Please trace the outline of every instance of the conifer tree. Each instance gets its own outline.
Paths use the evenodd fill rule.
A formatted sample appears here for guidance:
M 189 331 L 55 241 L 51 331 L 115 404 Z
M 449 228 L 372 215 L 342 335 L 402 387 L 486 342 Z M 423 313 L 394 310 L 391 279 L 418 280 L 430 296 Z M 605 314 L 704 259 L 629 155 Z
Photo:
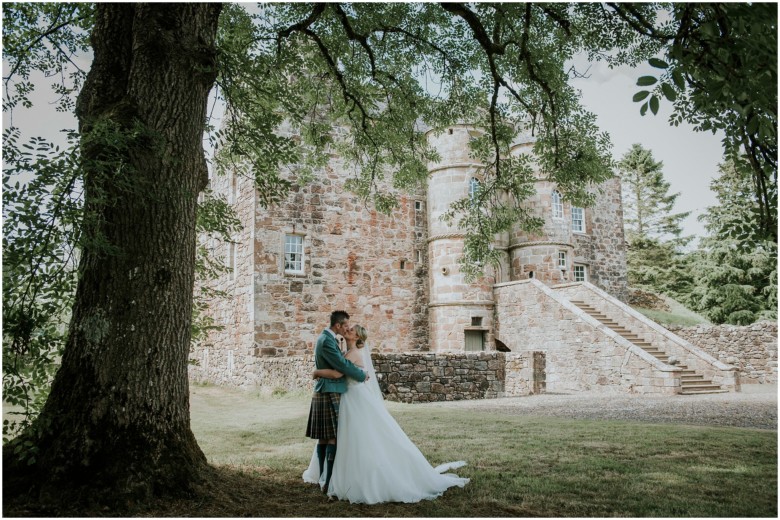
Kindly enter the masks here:
M 691 239 L 682 236 L 682 221 L 690 212 L 673 213 L 673 208 L 679 193 L 669 194 L 670 184 L 663 177 L 663 163 L 654 159 L 651 151 L 644 148 L 639 144 L 634 144 L 618 163 L 621 179 L 627 249 L 628 282 L 631 286 L 644 287 L 676 298 L 685 293 L 685 270 L 682 265 L 682 256 L 678 248 Z
M 629 242 L 636 238 L 649 239 L 666 239 L 670 236 L 677 241 L 685 241 L 679 237 L 682 233 L 681 223 L 691 212 L 671 213 L 679 193 L 669 194 L 670 184 L 663 177 L 663 163 L 654 159 L 651 151 L 644 148 L 639 144 L 634 144 L 630 150 L 624 155 L 618 165 L 620 171 L 626 233 Z
M 756 233 L 750 229 L 757 225 L 754 216 L 758 210 L 752 191 L 751 170 L 746 163 L 729 160 L 719 165 L 720 176 L 713 180 L 710 187 L 717 197 L 719 204 L 708 208 L 700 218 L 704 223 L 710 235 L 701 241 L 701 250 L 690 256 L 689 263 L 694 285 L 686 302 L 713 322 L 743 325 L 762 319 L 777 319 L 777 245 L 771 240 L 755 241 Z

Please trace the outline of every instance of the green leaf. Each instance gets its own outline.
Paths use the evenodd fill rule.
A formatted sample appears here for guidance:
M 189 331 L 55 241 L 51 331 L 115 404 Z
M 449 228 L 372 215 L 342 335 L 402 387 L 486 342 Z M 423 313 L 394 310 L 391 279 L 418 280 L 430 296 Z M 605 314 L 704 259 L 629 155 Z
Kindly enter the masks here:
M 640 91 L 635 94 L 634 95 L 632 99 L 634 102 L 638 102 L 643 100 L 649 96 L 651 92 L 644 90 Z
M 661 83 L 661 89 L 664 95 L 669 101 L 674 102 L 677 98 L 676 93 L 671 85 L 667 83 Z
M 654 84 L 657 82 L 657 78 L 653 76 L 641 76 L 637 81 L 637 86 L 649 86 Z
M 643 116 L 646 114 L 648 108 L 648 104 L 646 101 L 642 106 L 640 110 L 640 115 Z
M 658 111 L 659 107 L 659 99 L 654 94 L 649 101 L 650 108 L 654 115 L 656 115 Z
M 758 119 L 754 116 L 749 118 L 747 122 L 747 126 L 746 130 L 749 135 L 752 135 L 756 133 L 758 129 L 759 125 Z
M 664 69 L 668 68 L 668 63 L 664 61 L 657 58 L 651 58 L 647 61 L 651 66 L 657 68 Z

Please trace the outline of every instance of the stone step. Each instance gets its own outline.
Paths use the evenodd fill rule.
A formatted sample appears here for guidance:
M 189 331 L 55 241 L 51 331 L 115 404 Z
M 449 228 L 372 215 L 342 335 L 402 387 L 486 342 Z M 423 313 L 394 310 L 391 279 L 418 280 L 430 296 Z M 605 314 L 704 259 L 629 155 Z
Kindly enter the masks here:
M 666 362 L 671 358 L 667 353 L 645 340 L 636 333 L 632 331 L 589 304 L 578 300 L 570 300 L 573 304 L 583 310 L 587 314 L 612 330 L 622 337 L 662 362 Z M 726 392 L 718 385 L 714 384 L 693 370 L 689 370 L 687 365 L 676 365 L 681 370 L 681 385 L 683 389 L 683 394 Z
M 719 386 L 717 390 L 682 390 L 678 395 L 687 395 L 706 394 L 723 393 L 727 393 L 729 390 L 721 389 Z
M 701 383 L 699 382 L 695 382 L 690 384 L 686 383 L 681 384 L 682 389 L 686 391 L 692 391 L 715 390 L 719 390 L 721 389 L 720 385 L 717 385 L 710 382 L 705 382 Z

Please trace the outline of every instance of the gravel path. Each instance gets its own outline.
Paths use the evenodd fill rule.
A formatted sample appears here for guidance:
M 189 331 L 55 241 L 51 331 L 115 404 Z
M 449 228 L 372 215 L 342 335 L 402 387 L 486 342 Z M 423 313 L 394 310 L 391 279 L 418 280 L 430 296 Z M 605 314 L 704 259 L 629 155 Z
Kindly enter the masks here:
M 417 406 L 435 406 L 500 411 L 505 414 L 587 419 L 599 419 L 704 425 L 729 426 L 777 430 L 778 402 L 776 393 L 732 393 L 670 396 L 654 396 L 586 393 L 574 394 L 547 394 L 510 398 L 434 403 Z

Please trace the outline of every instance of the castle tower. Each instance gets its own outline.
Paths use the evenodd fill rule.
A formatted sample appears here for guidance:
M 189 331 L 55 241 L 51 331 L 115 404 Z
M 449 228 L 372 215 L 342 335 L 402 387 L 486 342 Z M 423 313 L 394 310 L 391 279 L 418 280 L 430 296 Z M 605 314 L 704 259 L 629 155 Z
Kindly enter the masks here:
M 429 341 L 431 350 L 452 352 L 494 350 L 493 311 L 494 304 L 492 286 L 495 282 L 495 275 L 489 274 L 473 283 L 467 283 L 458 263 L 464 249 L 465 233 L 458 226 L 457 222 L 445 223 L 441 219 L 453 202 L 468 196 L 481 180 L 481 165 L 470 157 L 469 141 L 478 131 L 467 125 L 454 125 L 440 133 L 432 131 L 427 134 L 428 141 L 438 152 L 441 158 L 439 162 L 430 163 L 427 189 L 428 251 L 430 291 L 429 310 Z
M 573 227 L 583 234 L 585 229 L 585 209 L 573 207 L 564 201 L 562 194 L 557 188 L 555 184 L 544 179 L 537 172 L 536 194 L 524 202 L 533 216 L 541 218 L 544 223 L 541 229 L 531 233 L 515 227 L 509 232 L 509 252 L 511 267 L 511 280 L 521 280 L 535 278 L 550 285 L 574 281 L 575 243 L 573 236 Z M 533 138 L 525 138 L 515 143 L 510 152 L 514 156 L 532 153 Z M 582 274 L 581 264 L 577 264 L 577 277 Z

